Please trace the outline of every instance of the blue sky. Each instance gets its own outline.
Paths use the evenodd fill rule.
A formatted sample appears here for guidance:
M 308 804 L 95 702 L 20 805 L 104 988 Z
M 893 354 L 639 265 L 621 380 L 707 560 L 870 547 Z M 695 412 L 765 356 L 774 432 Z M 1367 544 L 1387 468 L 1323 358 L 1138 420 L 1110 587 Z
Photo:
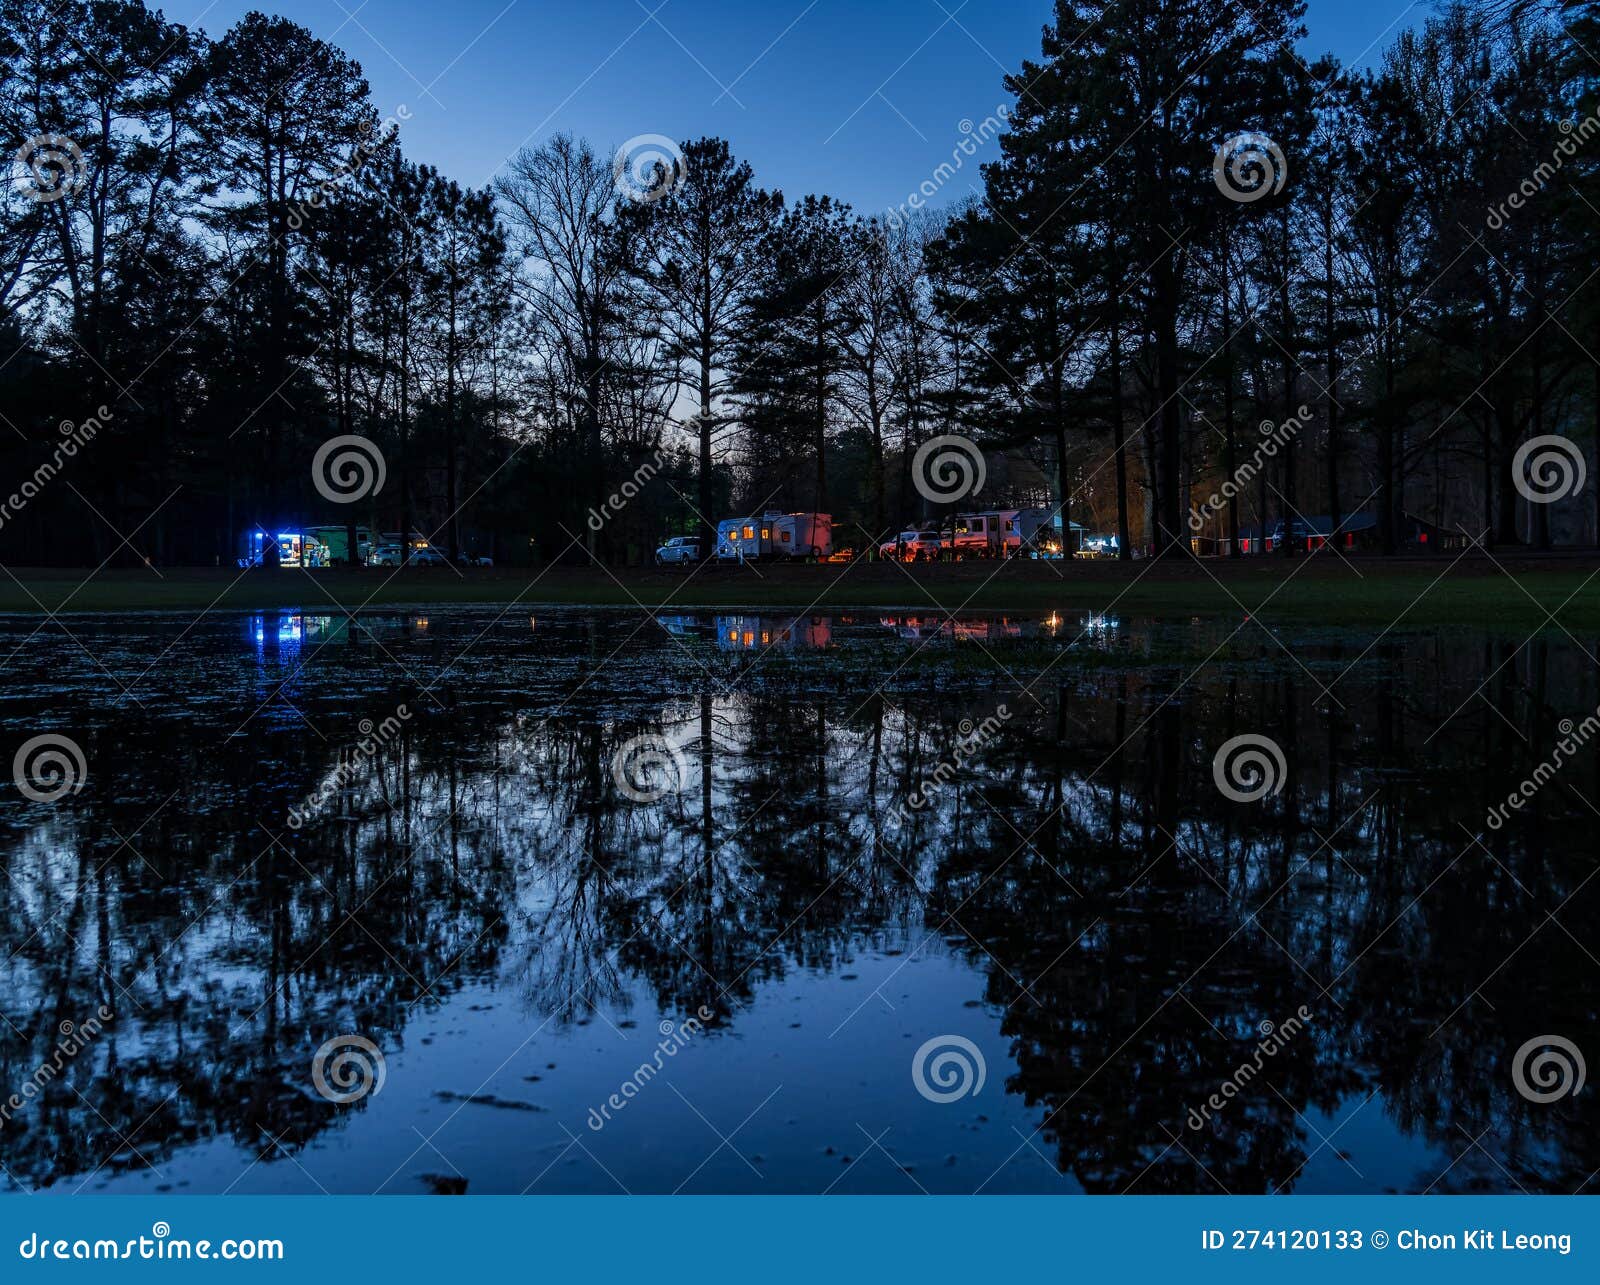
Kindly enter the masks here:
M 561 131 L 577 132 L 607 151 L 640 135 L 722 135 L 755 166 L 761 183 L 795 194 L 828 191 L 867 212 L 898 207 L 962 141 L 962 121 L 981 122 L 1005 102 L 1001 76 L 1038 51 L 1040 28 L 1051 12 L 1049 0 L 712 0 L 258 0 L 170 0 L 167 16 L 218 36 L 251 7 L 284 14 L 346 50 L 363 65 L 381 114 L 410 110 L 401 138 L 408 154 L 476 187 L 486 182 L 518 147 Z M 1309 0 L 1307 55 L 1331 51 L 1346 61 L 1373 61 L 1399 28 L 1421 21 L 1429 7 L 1400 0 Z M 979 177 L 974 163 L 941 195 L 940 201 L 964 196 Z

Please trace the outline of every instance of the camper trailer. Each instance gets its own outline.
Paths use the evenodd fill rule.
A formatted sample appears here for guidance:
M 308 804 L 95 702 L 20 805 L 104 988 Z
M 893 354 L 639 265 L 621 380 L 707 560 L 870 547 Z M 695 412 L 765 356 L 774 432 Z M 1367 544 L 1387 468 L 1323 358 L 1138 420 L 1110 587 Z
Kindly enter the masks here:
M 779 518 L 774 526 L 776 550 L 778 555 L 792 558 L 821 560 L 831 557 L 834 551 L 831 515 L 811 513 L 792 513 Z
M 266 562 L 269 546 L 276 546 L 276 564 L 283 568 L 317 569 L 329 566 L 333 561 L 327 539 L 328 528 L 310 528 L 279 531 L 274 535 L 259 526 L 243 533 L 237 565 L 242 569 L 261 566 Z M 345 528 L 338 528 L 341 548 L 345 542 Z
M 720 649 L 727 651 L 803 650 L 822 649 L 831 646 L 832 618 L 827 616 L 783 617 L 744 615 L 746 616 L 718 616 L 716 623 L 717 642 Z
M 980 513 L 958 514 L 953 521 L 950 544 L 956 558 L 985 557 L 1009 557 L 1021 547 L 1021 537 L 1017 527 L 1018 510 L 994 510 Z
M 761 516 L 723 520 L 718 527 L 717 557 L 724 561 L 752 561 L 782 559 L 825 559 L 833 553 L 832 518 L 826 514 L 769 512 Z
M 723 520 L 718 524 L 717 545 L 717 558 L 726 561 L 754 561 L 770 556 L 772 539 L 770 518 L 749 517 Z

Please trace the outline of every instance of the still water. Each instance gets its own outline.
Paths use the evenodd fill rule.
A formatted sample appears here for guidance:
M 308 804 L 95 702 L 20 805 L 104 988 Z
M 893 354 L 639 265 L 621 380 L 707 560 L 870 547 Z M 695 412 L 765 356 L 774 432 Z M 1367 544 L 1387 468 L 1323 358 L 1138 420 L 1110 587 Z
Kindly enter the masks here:
M 79 617 L 0 620 L 0 749 L 57 733 L 82 750 L 82 776 L 51 802 L 0 790 L 0 1187 L 58 1192 L 700 1193 L 1577 1191 L 1600 1167 L 1598 1096 L 1520 1049 L 1553 1036 L 1600 1057 L 1599 755 L 1587 744 L 1540 770 L 1599 704 L 1593 639 L 1503 637 L 1489 632 L 1270 632 L 1252 621 L 1158 623 L 1105 617 L 736 616 L 455 609 L 430 613 Z M 1241 735 L 1268 739 L 1262 798 L 1218 768 L 1218 750 Z

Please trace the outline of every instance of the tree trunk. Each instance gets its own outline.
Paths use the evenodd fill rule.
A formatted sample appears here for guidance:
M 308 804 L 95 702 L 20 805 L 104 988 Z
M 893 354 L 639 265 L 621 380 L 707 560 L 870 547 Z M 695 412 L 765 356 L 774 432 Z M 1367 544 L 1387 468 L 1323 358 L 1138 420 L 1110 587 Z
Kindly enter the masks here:
M 1115 445 L 1115 474 L 1117 505 L 1118 559 L 1124 562 L 1132 557 L 1129 523 L 1124 393 L 1121 356 L 1120 297 L 1120 277 L 1113 283 L 1111 336 L 1110 341 L 1112 422 Z M 1070 556 L 1073 551 L 1071 528 L 1064 522 L 1063 528 L 1064 548 Z
M 712 413 L 714 356 L 712 331 L 714 320 L 709 267 L 708 262 L 701 273 L 699 308 L 699 350 L 697 354 L 699 369 L 698 473 L 699 549 L 701 561 L 712 561 L 716 555 L 716 527 L 712 448 L 713 444 L 713 426 Z M 702 243 L 709 238 L 709 233 L 702 233 Z
M 1283 410 L 1284 422 L 1295 415 L 1296 403 L 1295 399 L 1294 320 L 1290 289 L 1290 276 L 1292 265 L 1289 223 L 1289 207 L 1285 205 L 1280 215 L 1280 250 L 1282 269 L 1280 292 L 1280 319 L 1283 354 L 1282 368 L 1284 405 Z M 1284 483 L 1282 506 L 1285 511 L 1285 536 L 1282 552 L 1285 557 L 1292 559 L 1299 554 L 1299 542 L 1294 535 L 1295 523 L 1299 520 L 1296 472 L 1296 434 L 1283 434 L 1283 475 Z
M 1170 553 L 1181 539 L 1180 469 L 1183 425 L 1179 384 L 1179 343 L 1177 317 L 1177 285 L 1174 266 L 1169 255 L 1162 258 L 1156 269 L 1155 325 L 1157 348 L 1157 387 L 1160 404 L 1159 451 L 1160 497 L 1156 515 L 1155 554 L 1159 557 Z
M 1329 218 L 1325 220 L 1324 229 L 1325 306 L 1324 310 L 1325 350 L 1325 374 L 1328 381 L 1326 461 L 1330 538 L 1337 545 L 1342 524 L 1342 507 L 1339 480 L 1339 426 L 1338 383 L 1340 372 L 1340 359 L 1335 327 L 1335 320 L 1331 207 L 1329 207 Z
M 1223 370 L 1222 396 L 1225 437 L 1225 460 L 1226 480 L 1229 485 L 1227 519 L 1230 559 L 1240 557 L 1238 490 L 1237 479 L 1237 448 L 1234 397 L 1234 380 L 1229 237 L 1224 223 L 1222 238 L 1221 272 L 1222 284 L 1222 305 L 1221 322 L 1223 334 L 1222 366 Z
M 827 370 L 825 305 L 820 296 L 814 310 L 816 352 L 815 385 L 816 402 L 814 432 L 814 448 L 816 452 L 816 497 L 814 512 L 826 514 L 828 501 L 825 451 L 827 416 Z

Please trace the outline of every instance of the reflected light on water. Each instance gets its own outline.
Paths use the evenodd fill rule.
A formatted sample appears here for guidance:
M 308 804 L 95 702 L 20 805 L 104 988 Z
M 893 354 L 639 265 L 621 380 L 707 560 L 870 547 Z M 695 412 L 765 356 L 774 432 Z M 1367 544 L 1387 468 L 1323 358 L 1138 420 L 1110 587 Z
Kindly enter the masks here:
M 1594 668 L 1578 647 L 1465 632 L 1290 636 L 1295 655 L 1228 622 L 1155 624 L 1107 616 L 678 614 L 654 632 L 617 613 L 551 612 L 521 620 L 468 610 L 331 616 L 286 612 L 179 622 L 155 618 L 75 619 L 94 661 L 0 621 L 0 644 L 19 649 L 1 713 L 14 740 L 66 699 L 80 709 L 91 788 L 53 803 L 0 805 L 7 879 L 0 886 L 0 1063 L 16 1084 L 47 1057 L 59 1025 L 112 1005 L 116 1015 L 47 1092 L 0 1129 L 0 1162 L 21 1186 L 90 1180 L 90 1190 L 306 1191 L 428 1190 L 431 1169 L 405 1159 L 433 1133 L 474 1192 L 611 1190 L 671 1191 L 705 1154 L 705 1125 L 659 1084 L 591 1137 L 594 1085 L 624 1083 L 640 1065 L 640 1034 L 705 1009 L 706 1031 L 673 1062 L 672 1085 L 718 1121 L 751 1118 L 734 1153 L 699 1170 L 693 1190 L 820 1191 L 839 1180 L 863 1122 L 894 1129 L 895 1155 L 929 1191 L 1191 1191 L 1572 1190 L 1600 1165 L 1595 1095 L 1531 1104 L 1505 1071 L 1513 1051 L 1546 1030 L 1593 1049 L 1600 988 L 1584 936 L 1600 915 L 1588 798 L 1600 797 L 1600 758 L 1590 746 L 1495 834 L 1480 821 L 1547 752 L 1563 712 L 1600 704 Z M 930 1103 L 911 1089 L 911 1054 L 944 1033 L 970 1041 L 989 1069 L 981 1097 L 959 1108 Z M 316 1049 L 355 1034 L 384 1051 L 384 1092 L 343 1108 L 316 1094 L 308 1076 Z M 1251 733 L 1284 747 L 1283 787 L 1247 805 L 1223 797 L 1212 774 L 1219 745 Z M 1254 1090 L 1186 1123 L 1259 1044 L 1261 1026 L 1304 1008 L 1311 1014 Z M 899 1192 L 908 1186 L 896 1168 L 855 1166 L 835 1190 Z M 648 750 L 648 789 L 622 794 L 613 761 L 630 744 Z M 560 1163 L 565 1128 L 584 1137 L 603 1166 Z

